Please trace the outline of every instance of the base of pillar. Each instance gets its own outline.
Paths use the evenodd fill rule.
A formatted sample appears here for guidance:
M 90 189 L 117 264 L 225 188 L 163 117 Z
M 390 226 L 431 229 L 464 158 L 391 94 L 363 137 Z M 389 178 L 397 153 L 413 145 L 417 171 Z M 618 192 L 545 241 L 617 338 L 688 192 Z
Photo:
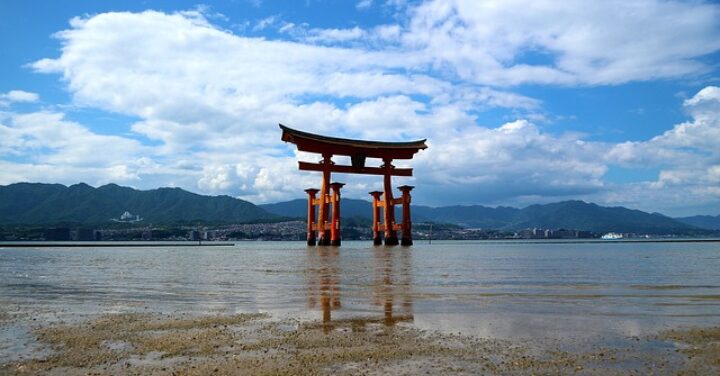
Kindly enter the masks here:
M 380 237 L 378 237 L 373 239 L 373 244 L 377 246 L 382 245 L 383 243 L 382 238 Z
M 326 246 L 330 245 L 330 240 L 327 238 L 319 238 L 317 244 L 319 246 Z
M 335 240 L 331 240 L 330 245 L 333 246 L 340 246 L 341 244 L 341 240 L 339 239 Z
M 404 246 L 409 246 L 413 245 L 413 243 L 412 239 L 408 239 L 404 238 L 402 239 L 401 240 L 401 245 Z
M 307 240 L 307 245 L 310 246 L 315 246 L 316 244 L 316 239 L 314 238 L 310 239 Z
M 397 237 L 390 237 L 385 239 L 385 245 L 390 246 L 394 246 L 399 244 Z

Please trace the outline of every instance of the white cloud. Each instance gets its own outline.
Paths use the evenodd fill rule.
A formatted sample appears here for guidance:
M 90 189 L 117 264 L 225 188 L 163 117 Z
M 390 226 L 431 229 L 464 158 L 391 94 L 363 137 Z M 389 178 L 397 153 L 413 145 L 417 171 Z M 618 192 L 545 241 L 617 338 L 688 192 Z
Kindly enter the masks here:
M 678 124 L 671 129 L 645 142 L 626 142 L 615 145 L 608 155 L 609 160 L 629 164 L 646 163 L 671 165 L 685 163 L 689 161 L 705 160 L 720 162 L 720 148 L 717 140 L 720 140 L 720 87 L 708 86 L 689 99 L 684 101 L 685 110 L 692 116 L 692 120 Z
M 362 10 L 370 8 L 373 4 L 373 0 L 361 0 L 356 3 L 356 8 Z
M 25 114 L 13 114 L 3 119 L 0 125 L 0 153 L 6 155 L 29 156 L 39 163 L 59 165 L 63 164 L 81 166 L 85 165 L 112 164 L 129 156 L 136 155 L 149 151 L 138 142 L 118 136 L 99 135 L 91 132 L 79 124 L 71 121 L 64 120 L 62 114 L 49 112 L 37 112 Z
M 17 102 L 35 102 L 39 100 L 39 96 L 37 93 L 29 92 L 21 90 L 12 90 L 6 93 L 0 94 L 0 106 L 5 106 L 10 103 Z
M 630 81 L 672 77 L 701 73 L 710 68 L 698 58 L 720 50 L 720 8 L 715 4 L 707 3 L 645 0 L 629 2 L 625 1 L 606 1 L 589 3 L 583 0 L 555 2 L 550 1 L 532 2 L 513 0 L 506 1 L 434 0 L 409 9 L 411 20 L 403 39 L 407 47 L 422 52 L 428 60 L 439 66 L 449 65 L 460 77 L 482 83 L 496 85 L 512 85 L 526 83 L 580 84 L 616 84 Z M 528 51 L 540 57 L 535 61 L 528 58 Z
M 641 142 L 626 142 L 613 145 L 605 156 L 608 163 L 634 167 L 654 167 L 661 168 L 656 181 L 636 184 L 633 189 L 619 188 L 627 191 L 626 201 L 641 202 L 644 208 L 660 207 L 667 210 L 679 210 L 688 216 L 692 211 L 683 210 L 683 201 L 685 206 L 692 205 L 693 210 L 700 210 L 720 204 L 720 191 L 718 186 L 720 167 L 720 148 L 717 141 L 720 137 L 720 90 L 716 87 L 710 86 L 701 90 L 694 96 L 684 102 L 685 109 L 692 116 L 691 120 L 676 125 L 671 129 L 649 140 Z
M 144 187 L 174 185 L 209 193 L 231 193 L 260 203 L 302 196 L 302 189 L 318 184 L 319 176 L 298 172 L 293 147 L 279 142 L 278 122 L 329 135 L 388 140 L 427 138 L 431 148 L 420 153 L 412 164 L 416 169 L 415 181 L 423 184 L 416 202 L 434 204 L 483 202 L 513 204 L 529 197 L 617 199 L 601 192 L 616 190 L 602 179 L 613 165 L 630 166 L 651 163 L 663 166 L 664 176 L 646 190 L 661 184 L 674 192 L 687 183 L 711 201 L 712 190 L 701 191 L 717 178 L 717 159 L 708 158 L 717 126 L 716 88 L 705 89 L 684 104 L 693 120 L 646 142 L 611 144 L 585 141 L 575 134 L 551 134 L 526 119 L 499 125 L 478 124 L 475 112 L 498 107 L 517 109 L 520 118 L 542 120 L 542 101 L 498 88 L 506 84 L 537 82 L 598 84 L 676 76 L 701 71 L 704 66 L 694 59 L 717 48 L 717 41 L 704 37 L 713 21 L 701 12 L 716 12 L 712 6 L 665 2 L 633 14 L 624 3 L 570 4 L 561 11 L 555 3 L 490 3 L 431 2 L 411 9 L 408 25 L 386 25 L 370 29 L 313 30 L 300 25 L 305 35 L 297 42 L 241 37 L 215 27 L 199 14 L 131 13 L 107 13 L 73 20 L 71 29 L 58 33 L 63 48 L 59 58 L 40 60 L 32 65 L 38 72 L 62 74 L 76 104 L 137 117 L 131 132 L 161 143 L 151 148 L 127 137 L 98 135 L 58 114 L 37 115 L 23 123 L 41 136 L 23 130 L 19 114 L 0 126 L 0 153 L 30 155 L 46 147 L 30 165 L 4 161 L 7 180 L 33 180 L 51 166 L 59 167 L 50 177 L 91 174 L 99 180 L 122 179 Z M 362 197 L 380 181 L 369 177 L 343 176 L 349 196 Z M 521 61 L 527 48 L 552 55 L 552 63 L 531 66 Z M 689 26 L 669 19 L 661 31 L 656 20 L 673 13 L 683 20 L 698 15 Z M 628 28 L 632 25 L 649 34 L 642 38 L 620 38 L 619 34 L 639 35 Z M 306 36 L 322 36 L 325 46 L 307 44 Z M 347 41 L 372 40 L 370 45 L 345 46 Z M 670 43 L 663 52 L 649 48 L 657 43 Z M 693 175 L 677 172 L 692 165 Z M 624 14 L 611 24 L 615 11 Z M 635 203 L 649 200 L 638 194 Z M 593 28 L 610 31 L 592 34 Z M 669 163 L 675 158 L 688 164 Z M 469 78 L 458 84 L 457 77 Z
M 0 158 L 24 159 L 28 162 L 10 162 L 2 159 L 3 183 L 22 181 L 46 181 L 74 183 L 81 181 L 92 183 L 107 182 L 128 183 L 139 179 L 138 175 L 143 167 L 147 166 L 149 157 L 153 155 L 152 149 L 141 145 L 138 141 L 119 136 L 101 135 L 92 132 L 80 124 L 63 119 L 63 114 L 51 112 L 36 112 L 23 114 L 8 113 L 0 121 Z
M 708 86 L 699 91 L 696 95 L 691 98 L 684 101 L 684 105 L 692 116 L 696 119 L 703 121 L 711 121 L 717 119 L 717 114 L 720 113 L 720 88 L 713 86 Z
M 205 166 L 203 169 L 203 175 L 198 182 L 198 186 L 205 191 L 225 191 L 229 189 L 232 183 L 230 179 L 231 167 L 226 165 L 222 165 L 220 166 Z
M 382 41 L 387 41 L 392 42 L 399 41 L 402 31 L 399 25 L 381 25 L 374 28 L 372 34 Z
M 360 39 L 366 35 L 366 31 L 356 26 L 354 28 L 344 29 L 313 29 L 309 31 L 309 36 L 305 38 L 311 42 L 343 42 Z
M 256 22 L 255 26 L 253 27 L 253 31 L 261 31 L 276 23 L 279 19 L 279 15 L 274 15 L 267 17 Z

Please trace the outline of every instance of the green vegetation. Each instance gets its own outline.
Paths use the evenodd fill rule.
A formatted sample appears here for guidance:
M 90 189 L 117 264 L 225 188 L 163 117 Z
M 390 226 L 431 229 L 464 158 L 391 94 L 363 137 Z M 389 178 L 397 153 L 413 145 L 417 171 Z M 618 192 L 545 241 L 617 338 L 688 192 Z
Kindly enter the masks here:
M 492 208 L 478 205 L 466 206 L 450 206 L 444 207 L 412 206 L 412 215 L 415 228 L 422 223 L 436 223 L 453 224 L 469 228 L 495 229 L 505 231 L 520 230 L 530 228 L 571 229 L 603 233 L 612 231 L 632 233 L 655 234 L 708 235 L 709 231 L 657 213 L 650 213 L 619 207 L 605 207 L 581 201 L 566 201 L 543 205 L 534 205 L 521 209 L 506 207 Z M 260 206 L 270 213 L 305 219 L 307 207 L 306 200 L 294 200 L 286 202 Z M 352 216 L 370 221 L 371 205 L 368 201 L 348 199 L 344 198 L 341 207 L 343 217 Z
M 226 225 L 254 223 L 278 223 L 294 219 L 305 221 L 307 201 L 303 199 L 257 206 L 249 202 L 226 196 L 204 196 L 188 192 L 178 188 L 165 188 L 143 191 L 111 184 L 95 188 L 85 184 L 77 184 L 68 187 L 56 184 L 19 183 L 0 187 L 0 239 L 9 238 L 38 239 L 46 227 L 64 227 L 74 229 L 82 227 L 109 230 L 141 230 L 148 228 L 171 231 L 180 227 L 184 231 L 197 226 L 208 228 L 220 228 Z M 413 225 L 417 231 L 424 231 L 422 223 L 435 223 L 435 232 L 452 231 L 451 225 L 471 229 L 496 230 L 502 233 L 534 228 L 549 229 L 573 229 L 598 233 L 613 232 L 662 235 L 708 236 L 717 234 L 717 229 L 711 230 L 714 221 L 720 221 L 717 217 L 694 217 L 677 220 L 657 213 L 650 213 L 619 207 L 605 207 L 581 201 L 566 201 L 551 204 L 534 205 L 521 209 L 506 207 L 492 208 L 478 205 L 440 207 L 412 206 Z M 342 198 L 341 209 L 346 239 L 367 237 L 372 212 L 370 201 Z M 131 223 L 115 221 L 126 211 L 142 217 L 142 221 Z M 241 231 L 230 235 L 237 238 L 255 237 Z M 181 237 L 179 232 L 166 235 Z M 503 237 L 493 234 L 487 234 L 491 237 Z M 400 210 L 396 210 L 399 221 Z
M 676 219 L 683 223 L 704 229 L 711 230 L 720 230 L 720 215 L 715 216 L 703 215 L 697 215 L 697 216 L 678 218 Z
M 128 226 L 121 223 L 114 224 L 111 219 L 118 218 L 126 211 L 143 218 L 142 224 L 155 223 L 169 224 L 228 223 L 272 222 L 281 219 L 276 216 L 268 213 L 251 203 L 228 196 L 204 196 L 188 192 L 178 188 L 165 188 L 143 191 L 111 184 L 95 188 L 82 183 L 67 187 L 57 184 L 19 183 L 0 187 L 0 224 L 5 226 L 18 224 L 33 225 L 75 226 L 79 225 Z

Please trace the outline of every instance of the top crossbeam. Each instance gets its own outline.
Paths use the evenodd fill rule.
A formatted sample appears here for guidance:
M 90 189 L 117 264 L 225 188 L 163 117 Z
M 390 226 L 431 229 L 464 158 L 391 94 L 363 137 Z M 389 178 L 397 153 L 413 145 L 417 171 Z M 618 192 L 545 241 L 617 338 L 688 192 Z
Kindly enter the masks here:
M 425 139 L 421 140 L 405 142 L 390 142 L 359 140 L 330 137 L 296 130 L 280 124 L 279 125 L 282 131 L 282 140 L 297 145 L 298 150 L 306 152 L 322 154 L 323 155 L 336 155 L 349 156 L 356 159 L 373 158 L 388 159 L 412 159 L 414 154 L 422 149 L 426 149 Z

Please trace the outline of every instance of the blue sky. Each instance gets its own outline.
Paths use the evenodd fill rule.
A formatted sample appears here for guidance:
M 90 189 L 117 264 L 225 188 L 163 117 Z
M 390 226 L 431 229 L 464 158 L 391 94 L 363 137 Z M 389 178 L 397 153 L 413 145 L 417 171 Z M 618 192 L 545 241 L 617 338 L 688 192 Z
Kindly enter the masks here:
M 259 203 L 302 197 L 302 189 L 318 185 L 318 175 L 296 171 L 297 159 L 314 160 L 315 156 L 300 154 L 279 140 L 278 122 L 305 130 L 343 137 L 388 140 L 428 138 L 430 147 L 411 162 L 416 177 L 397 179 L 398 184 L 416 184 L 415 203 L 432 205 L 471 204 L 522 206 L 571 199 L 636 208 L 675 216 L 720 213 L 720 74 L 720 7 L 713 2 L 633 1 L 585 2 L 455 1 L 160 1 L 29 1 L 0 3 L 0 73 L 0 185 L 23 181 L 102 184 L 111 182 L 143 189 L 174 185 L 203 194 L 227 194 Z M 347 184 L 345 196 L 363 198 L 381 182 L 375 177 L 337 176 Z

